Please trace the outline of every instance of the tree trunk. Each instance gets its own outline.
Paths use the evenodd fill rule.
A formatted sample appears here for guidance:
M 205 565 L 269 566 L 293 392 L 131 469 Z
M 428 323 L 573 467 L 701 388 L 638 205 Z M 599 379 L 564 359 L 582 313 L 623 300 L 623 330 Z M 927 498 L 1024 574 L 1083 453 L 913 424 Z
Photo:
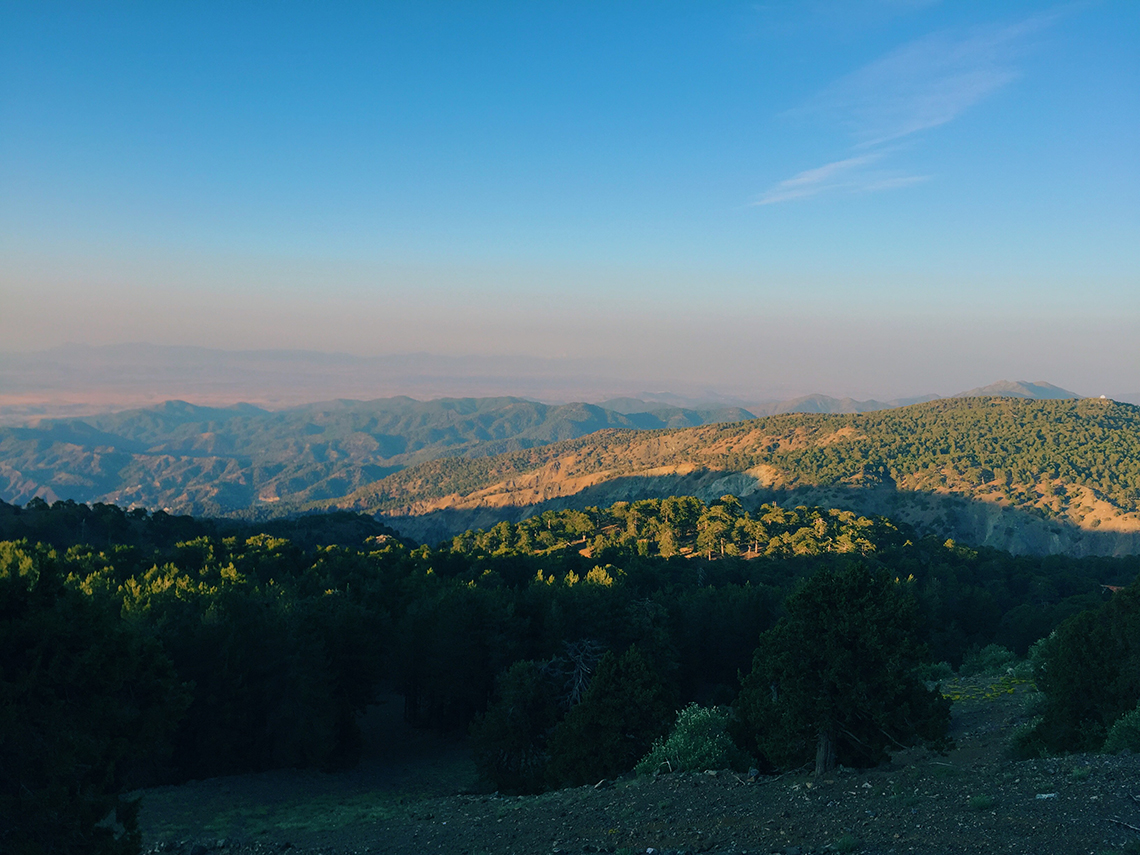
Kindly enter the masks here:
M 835 767 L 836 763 L 834 743 L 831 733 L 826 730 L 821 730 L 818 735 L 815 775 L 820 776 L 826 773 Z

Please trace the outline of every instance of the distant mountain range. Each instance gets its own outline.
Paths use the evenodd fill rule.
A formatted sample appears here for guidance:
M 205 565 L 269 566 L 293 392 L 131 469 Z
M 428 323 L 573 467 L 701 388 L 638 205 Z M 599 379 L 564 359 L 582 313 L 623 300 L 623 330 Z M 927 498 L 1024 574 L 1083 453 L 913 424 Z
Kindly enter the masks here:
M 749 409 L 759 415 L 773 415 L 787 413 L 838 413 L 842 414 L 870 412 L 937 400 L 941 397 L 933 394 L 885 401 L 872 400 L 860 401 L 848 397 L 836 398 L 816 394 L 779 402 L 768 402 L 749 405 Z M 1035 382 L 1021 381 L 1000 381 L 993 384 L 958 393 L 948 397 L 1011 397 L 1031 399 L 1078 399 L 1080 395 L 1042 381 Z
M 836 398 L 820 394 L 814 394 L 785 400 L 774 401 L 744 402 L 740 408 L 746 418 L 791 413 L 838 413 L 842 414 L 870 412 L 894 408 L 941 399 L 941 396 L 933 394 L 887 400 L 857 400 L 850 397 Z M 1080 395 L 1042 381 L 1000 381 L 989 385 L 958 393 L 948 397 L 1010 397 L 1042 400 L 1065 399 L 1079 399 Z M 623 413 L 647 411 L 651 412 L 668 404 L 642 399 L 625 397 L 602 402 L 601 406 Z M 716 419 L 723 422 L 730 419 Z
M 615 392 L 615 381 L 605 377 L 612 368 L 601 360 L 495 356 L 447 356 L 419 353 L 366 357 L 349 354 L 290 350 L 228 350 L 138 343 L 104 346 L 66 345 L 34 353 L 0 353 L 0 418 L 8 422 L 35 416 L 87 415 L 159 404 L 176 398 L 202 405 L 222 407 L 243 402 L 276 409 L 339 398 L 370 399 L 407 395 L 423 400 L 445 397 L 519 397 L 551 401 L 589 400 Z M 643 388 L 653 385 L 628 378 L 619 383 L 622 389 Z
M 659 405 L 698 411 L 736 407 L 757 416 L 791 412 L 864 412 L 936 399 L 932 394 L 887 400 L 861 400 L 814 395 L 786 398 L 763 398 L 719 389 L 614 375 L 615 367 L 599 359 L 553 359 L 495 356 L 454 357 L 419 353 L 369 357 L 346 354 L 283 350 L 237 351 L 140 343 L 102 346 L 68 345 L 33 353 L 0 353 L 0 424 L 25 424 L 38 417 L 86 416 L 157 405 L 175 399 L 215 408 L 244 403 L 275 410 L 333 399 L 368 400 L 406 395 L 422 401 L 448 397 L 515 397 L 548 402 L 595 401 L 616 412 L 646 412 Z M 1011 383 L 962 393 L 1052 397 L 1049 384 Z M 656 388 L 667 392 L 634 391 Z
M 43 419 L 30 426 L 0 427 L 0 499 L 23 503 L 35 496 L 161 508 L 181 513 L 224 514 L 268 507 L 280 501 L 298 503 L 342 495 L 410 465 L 443 456 L 487 456 L 577 437 L 608 428 L 649 430 L 686 427 L 751 418 L 752 414 L 738 408 L 693 410 L 665 405 L 651 405 L 652 410 L 624 413 L 590 404 L 549 405 L 518 398 L 442 399 L 425 402 L 401 397 L 368 401 L 335 401 L 272 411 L 245 404 L 215 409 L 172 400 L 159 406 L 85 418 Z
M 401 524 L 425 538 L 446 534 L 461 523 L 431 524 L 408 521 L 422 510 L 436 522 L 452 512 L 437 504 L 444 492 L 463 498 L 453 500 L 469 510 L 483 500 L 462 497 L 494 485 L 478 474 L 491 461 L 531 460 L 527 453 L 554 444 L 580 440 L 587 458 L 610 460 L 602 469 L 585 474 L 592 488 L 617 472 L 636 471 L 644 451 L 627 462 L 601 455 L 588 436 L 609 444 L 616 428 L 651 443 L 687 443 L 683 429 L 708 430 L 710 425 L 749 422 L 766 414 L 808 413 L 832 419 L 916 409 L 906 401 L 862 401 L 812 396 L 750 408 L 711 405 L 700 409 L 630 397 L 606 400 L 600 405 L 581 403 L 553 405 L 513 397 L 440 399 L 424 402 L 402 397 L 365 401 L 339 400 L 272 411 L 247 404 L 208 408 L 174 400 L 150 408 L 79 418 L 44 418 L 30 425 L 0 427 L 0 499 L 21 504 L 35 497 L 133 505 L 199 515 L 277 516 L 333 505 L 410 518 Z M 966 397 L 1059 401 L 1076 395 L 1047 383 L 1003 382 L 962 393 Z M 675 474 L 696 462 L 657 450 L 654 465 Z M 522 508 L 547 499 L 529 495 L 510 499 Z M 670 489 L 719 490 L 681 480 Z M 489 513 L 500 513 L 502 491 L 495 488 L 500 498 L 483 503 Z M 431 486 L 406 491 L 408 479 Z M 462 458 L 470 463 L 434 463 L 442 458 Z M 951 406 L 953 398 L 917 406 Z M 720 463 L 708 483 L 719 483 Z M 465 472 L 457 481 L 441 472 Z M 571 495 L 560 485 L 554 498 Z M 507 479 L 526 474 L 525 467 Z M 622 497 L 618 489 L 607 500 Z

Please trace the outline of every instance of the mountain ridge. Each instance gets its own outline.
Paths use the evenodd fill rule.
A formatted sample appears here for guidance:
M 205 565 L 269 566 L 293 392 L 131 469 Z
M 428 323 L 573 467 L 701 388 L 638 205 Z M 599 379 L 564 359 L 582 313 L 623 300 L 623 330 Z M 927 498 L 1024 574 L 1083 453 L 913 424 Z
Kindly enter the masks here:
M 82 418 L 42 419 L 32 426 L 0 427 L 0 499 L 19 503 L 36 496 L 162 508 L 178 512 L 220 515 L 283 501 L 309 501 L 341 495 L 409 465 L 444 455 L 487 456 L 562 440 L 611 427 L 647 430 L 701 425 L 711 420 L 749 418 L 753 414 L 734 408 L 698 411 L 662 406 L 650 412 L 619 413 L 588 403 L 550 405 L 518 397 L 442 398 L 424 402 L 405 396 L 368 401 L 344 399 L 274 411 L 244 404 L 213 408 L 172 399 L 157 406 Z
M 952 397 L 883 410 L 755 416 L 745 408 L 691 409 L 628 398 L 609 401 L 616 410 L 585 403 L 549 405 L 519 397 L 443 398 L 425 402 L 406 396 L 368 401 L 341 399 L 274 412 L 247 403 L 215 408 L 174 400 L 152 407 L 88 418 L 44 419 L 34 426 L 0 428 L 0 499 L 18 503 L 34 497 L 111 503 L 214 516 L 276 517 L 336 506 L 379 513 L 422 540 L 448 536 L 456 528 L 495 523 L 495 515 L 519 516 L 540 508 L 689 493 L 711 501 L 728 492 L 816 504 L 833 501 L 820 491 L 842 490 L 852 510 L 893 516 L 903 512 L 933 532 L 1019 551 L 1129 551 L 1136 479 L 1129 468 L 1123 485 L 1104 471 L 1091 478 L 1042 474 L 1038 464 L 1057 465 L 1061 451 L 1038 438 L 1071 429 L 1077 411 L 1131 412 L 1128 406 L 1103 399 L 1066 400 L 1066 391 L 1045 383 L 995 383 L 1001 398 Z M 995 405 L 1033 415 L 1036 434 L 1014 435 L 1025 427 L 978 421 L 938 440 L 952 447 L 976 443 L 969 434 L 1003 433 L 1017 446 L 1037 448 L 1037 459 L 1021 458 L 1016 476 L 993 474 L 1004 466 L 987 458 L 1007 451 L 976 449 L 978 460 L 943 460 L 941 472 L 896 468 L 881 452 L 852 438 L 877 423 L 877 442 L 932 430 L 932 422 Z M 769 458 L 812 447 L 840 476 L 820 479 L 803 470 L 791 477 Z M 1109 468 L 1140 456 L 1131 445 L 1131 425 L 1119 437 L 1103 432 L 1092 442 Z M 720 436 L 721 450 L 686 456 L 700 431 Z M 910 499 L 925 492 L 933 509 L 919 510 Z M 943 413 L 921 425 L 912 424 L 916 412 Z M 979 503 L 974 488 L 1001 479 Z M 751 435 L 751 440 L 722 441 L 734 430 Z M 945 504 L 964 495 L 970 499 L 966 509 Z M 833 425 L 830 439 L 816 435 L 823 424 Z M 1075 460 L 1086 452 L 1076 447 L 1063 452 Z M 1052 400 L 1030 400 L 1025 394 L 1052 394 Z M 962 524 L 938 523 L 952 516 Z M 900 495 L 909 507 L 896 508 Z
M 493 518 L 522 519 L 542 510 L 686 493 L 709 501 L 725 493 L 765 500 L 818 504 L 897 517 L 929 532 L 968 534 L 971 542 L 1023 552 L 1102 554 L 1140 551 L 1140 407 L 1098 399 L 1038 401 L 997 397 L 946 399 L 868 414 L 771 416 L 753 421 L 649 433 L 613 429 L 563 442 L 490 458 L 437 460 L 407 469 L 322 506 L 376 513 L 402 531 L 424 539 L 482 525 Z

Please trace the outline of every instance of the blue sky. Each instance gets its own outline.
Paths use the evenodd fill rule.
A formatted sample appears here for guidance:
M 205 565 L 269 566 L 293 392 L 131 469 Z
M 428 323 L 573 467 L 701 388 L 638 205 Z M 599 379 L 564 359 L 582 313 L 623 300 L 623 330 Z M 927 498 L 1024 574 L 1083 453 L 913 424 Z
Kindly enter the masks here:
M 302 348 L 372 354 L 415 351 L 601 359 L 619 376 L 649 377 L 760 396 L 815 391 L 885 396 L 958 390 L 999 379 L 1045 379 L 1090 394 L 1140 391 L 1140 4 L 1132 2 L 1023 3 L 804 1 L 781 3 L 0 3 L 0 338 L 5 349 L 30 350 L 65 342 L 149 341 L 231 348 Z

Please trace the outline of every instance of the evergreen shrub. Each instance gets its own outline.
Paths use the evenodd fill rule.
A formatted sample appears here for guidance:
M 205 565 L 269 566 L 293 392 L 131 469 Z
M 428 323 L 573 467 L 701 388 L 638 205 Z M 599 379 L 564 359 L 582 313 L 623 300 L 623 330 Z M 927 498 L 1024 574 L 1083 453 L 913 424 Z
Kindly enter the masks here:
M 1135 709 L 1126 713 L 1114 722 L 1109 731 L 1103 747 L 1104 753 L 1115 754 L 1127 750 L 1134 752 L 1140 752 L 1140 705 Z
M 967 652 L 964 657 L 959 672 L 961 676 L 966 677 L 987 674 L 996 674 L 1001 673 L 1014 666 L 1019 659 L 1014 652 L 998 644 L 990 644 L 983 648 Z
M 655 740 L 650 752 L 637 764 L 636 771 L 641 774 L 652 774 L 662 771 L 693 771 L 716 770 L 740 766 L 743 756 L 730 737 L 728 727 L 731 714 L 729 709 L 703 707 L 693 702 L 679 712 L 675 723 L 667 738 Z

